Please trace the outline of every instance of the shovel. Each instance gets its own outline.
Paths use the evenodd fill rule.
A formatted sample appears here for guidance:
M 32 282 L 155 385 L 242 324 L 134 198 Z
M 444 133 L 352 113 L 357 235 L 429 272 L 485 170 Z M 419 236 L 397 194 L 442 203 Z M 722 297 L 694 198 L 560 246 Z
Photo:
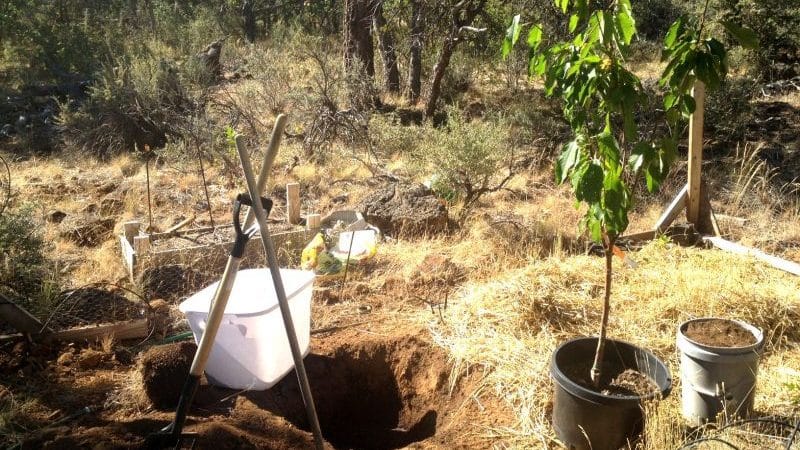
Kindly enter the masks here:
M 245 205 L 253 208 L 254 203 L 248 194 L 239 194 L 234 201 L 233 210 L 233 224 L 235 232 L 235 240 L 229 255 L 223 275 L 215 292 L 210 308 L 207 324 L 201 338 L 187 378 L 181 392 L 178 404 L 173 422 L 158 432 L 150 435 L 146 439 L 144 447 L 148 449 L 162 449 L 169 448 L 180 449 L 185 442 L 193 449 L 198 433 L 188 433 L 183 431 L 185 420 L 204 371 L 229 299 L 247 243 L 255 233 L 255 229 L 244 231 L 241 226 L 240 217 L 241 206 Z M 272 200 L 261 197 L 257 207 L 263 211 L 270 211 L 272 206 Z
M 314 438 L 316 450 L 324 450 L 323 439 L 308 379 L 303 360 L 303 356 L 299 346 L 280 272 L 274 245 L 271 240 L 267 223 L 268 212 L 258 203 L 254 203 L 251 210 L 254 214 L 262 239 L 262 243 L 274 285 L 278 303 L 294 362 L 302 397 Z M 240 136 L 236 136 L 236 143 L 237 150 L 242 166 L 248 189 L 251 194 L 259 192 L 257 183 L 254 177 L 249 155 L 242 141 Z
M 276 154 L 286 122 L 286 116 L 280 115 L 277 119 L 269 146 L 257 181 L 255 180 L 249 157 L 239 137 L 235 140 L 250 194 L 240 194 L 234 202 L 233 221 L 236 239 L 230 254 L 226 267 L 211 304 L 208 321 L 181 395 L 173 422 L 159 432 L 148 436 L 145 442 L 145 448 L 152 449 L 174 448 L 179 450 L 185 441 L 193 448 L 198 434 L 182 432 L 186 416 L 203 373 L 230 295 L 247 242 L 255 234 L 256 228 L 248 229 L 254 218 L 257 220 L 286 331 L 299 380 L 303 399 L 314 436 L 316 450 L 323 450 L 323 440 L 306 373 L 289 309 L 284 287 L 281 279 L 276 256 L 267 225 L 267 218 L 272 206 L 271 200 L 260 197 Z M 239 218 L 242 204 L 250 207 L 243 228 Z M 256 198 L 260 200 L 255 202 L 251 198 Z

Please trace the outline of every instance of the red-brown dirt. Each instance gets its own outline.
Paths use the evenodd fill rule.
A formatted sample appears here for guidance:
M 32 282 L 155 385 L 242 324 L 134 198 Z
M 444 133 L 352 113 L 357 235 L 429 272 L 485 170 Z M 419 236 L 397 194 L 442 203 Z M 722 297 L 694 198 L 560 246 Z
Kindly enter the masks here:
M 487 445 L 473 432 L 477 424 L 502 425 L 509 415 L 498 400 L 475 394 L 482 375 L 474 371 L 451 378 L 451 368 L 444 352 L 425 339 L 423 329 L 388 335 L 346 329 L 313 340 L 312 352 L 305 360 L 327 449 L 391 449 L 409 446 L 428 448 L 473 448 Z M 122 365 L 112 357 L 95 371 L 84 371 L 77 367 L 59 368 L 56 360 L 61 351 L 54 348 L 44 364 L 47 368 L 33 380 L 37 386 L 51 386 L 40 393 L 62 391 L 46 400 L 49 409 L 56 410 L 53 421 L 40 416 L 30 427 L 40 430 L 15 437 L 21 449 L 66 449 L 70 448 L 115 449 L 140 448 L 146 436 L 162 428 L 173 419 L 173 411 L 159 411 L 145 405 L 117 405 L 121 397 L 114 395 L 135 377 L 120 380 L 120 373 L 139 371 L 136 365 Z M 198 392 L 184 431 L 198 433 L 197 449 L 280 449 L 311 448 L 313 443 L 295 376 L 292 372 L 270 390 L 241 393 L 204 384 Z M 54 422 L 87 405 L 106 406 L 53 426 Z M 156 354 L 166 351 L 159 348 L 148 353 Z

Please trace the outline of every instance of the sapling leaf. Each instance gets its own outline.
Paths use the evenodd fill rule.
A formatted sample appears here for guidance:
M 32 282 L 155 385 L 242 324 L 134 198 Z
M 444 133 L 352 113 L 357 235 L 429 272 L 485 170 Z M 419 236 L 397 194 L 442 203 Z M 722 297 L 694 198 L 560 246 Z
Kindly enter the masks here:
M 675 104 L 678 98 L 678 96 L 674 93 L 667 93 L 664 98 L 664 102 L 663 102 L 665 110 L 668 110 L 672 108 Z
M 566 179 L 569 173 L 578 162 L 580 155 L 580 148 L 576 139 L 564 145 L 562 152 L 556 162 L 556 182 L 561 185 Z
M 533 25 L 529 31 L 527 38 L 527 43 L 530 48 L 534 50 L 537 50 L 541 43 L 543 35 L 543 30 L 541 25 Z
M 638 173 L 645 164 L 648 164 L 653 157 L 655 152 L 653 145 L 651 143 L 642 141 L 635 145 L 629 158 L 629 169 L 634 173 Z
M 579 20 L 580 18 L 578 14 L 574 14 L 570 16 L 569 25 L 569 29 L 570 33 L 574 32 L 579 24 Z
M 519 23 L 520 19 L 520 15 L 518 14 L 513 17 L 511 25 L 507 29 L 505 37 L 503 41 L 501 51 L 503 60 L 507 58 L 518 39 L 521 31 L 521 27 Z
M 595 160 L 581 166 L 581 168 L 573 172 L 572 183 L 576 199 L 592 204 L 600 201 L 603 188 L 604 172 L 602 166 Z
M 743 47 L 747 49 L 757 49 L 759 45 L 759 39 L 755 32 L 745 27 L 740 26 L 732 21 L 722 21 L 720 22 L 723 26 L 739 43 Z
M 597 140 L 598 148 L 607 168 L 613 169 L 619 166 L 620 150 L 615 138 L 613 136 L 610 124 L 607 124 L 605 130 L 597 136 Z
M 671 48 L 675 42 L 683 25 L 683 18 L 678 18 L 670 27 L 664 39 L 664 44 L 665 48 Z
M 688 117 L 690 115 L 695 111 L 696 107 L 696 102 L 693 96 L 688 94 L 682 95 L 682 100 L 681 104 L 682 108 L 682 113 Z
M 625 45 L 629 45 L 632 39 L 636 32 L 635 22 L 629 12 L 623 10 L 617 14 L 617 24 Z

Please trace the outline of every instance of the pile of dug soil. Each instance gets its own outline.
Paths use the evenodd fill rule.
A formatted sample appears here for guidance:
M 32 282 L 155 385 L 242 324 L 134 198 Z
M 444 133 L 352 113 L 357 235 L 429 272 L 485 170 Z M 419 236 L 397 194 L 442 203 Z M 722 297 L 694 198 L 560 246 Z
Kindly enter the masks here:
M 181 391 L 189 371 L 197 346 L 191 342 L 180 342 L 151 348 L 141 356 L 140 367 L 144 390 L 148 398 L 155 407 L 163 409 L 171 409 L 177 405 Z

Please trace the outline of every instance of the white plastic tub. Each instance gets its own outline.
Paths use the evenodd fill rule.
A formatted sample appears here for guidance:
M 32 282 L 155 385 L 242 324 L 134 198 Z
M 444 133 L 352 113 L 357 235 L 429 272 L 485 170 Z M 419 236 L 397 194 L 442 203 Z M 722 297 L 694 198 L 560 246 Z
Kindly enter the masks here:
M 269 269 L 244 269 L 238 272 L 217 336 L 211 351 L 205 372 L 209 382 L 218 386 L 242 390 L 264 390 L 274 385 L 293 369 L 294 364 Z M 310 336 L 310 312 L 314 274 L 310 271 L 280 269 L 300 349 L 304 356 L 308 353 Z M 198 343 L 205 328 L 210 305 L 218 283 L 214 283 L 185 300 L 178 308 L 186 315 L 196 341 Z

